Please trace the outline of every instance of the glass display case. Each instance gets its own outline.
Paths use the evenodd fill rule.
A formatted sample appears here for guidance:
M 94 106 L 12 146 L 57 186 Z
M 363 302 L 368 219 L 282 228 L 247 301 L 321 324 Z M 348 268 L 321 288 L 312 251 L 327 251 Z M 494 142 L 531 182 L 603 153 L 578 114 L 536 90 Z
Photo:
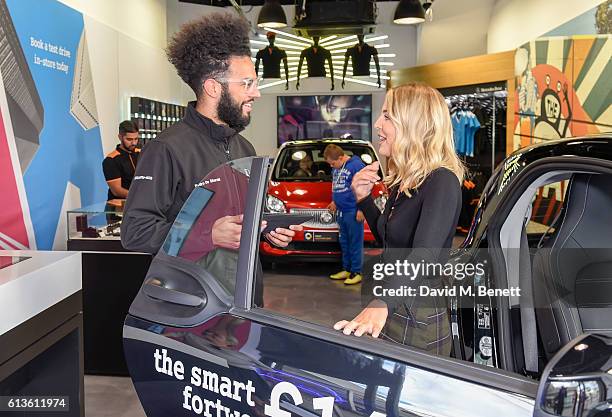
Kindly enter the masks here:
M 110 200 L 110 201 L 68 211 L 67 216 L 68 240 L 84 239 L 120 240 L 120 228 L 123 215 L 123 207 L 125 200 Z

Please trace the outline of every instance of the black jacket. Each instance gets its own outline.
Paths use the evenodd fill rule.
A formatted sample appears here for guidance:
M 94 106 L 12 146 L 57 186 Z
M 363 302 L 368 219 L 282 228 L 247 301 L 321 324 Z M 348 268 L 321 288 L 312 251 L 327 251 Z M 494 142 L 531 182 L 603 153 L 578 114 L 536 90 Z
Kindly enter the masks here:
M 195 110 L 194 103 L 190 103 L 184 119 L 162 132 L 157 139 L 150 142 L 143 149 L 130 190 L 121 227 L 121 244 L 127 249 L 155 254 L 162 245 L 167 234 L 178 213 L 194 187 L 212 170 L 218 166 L 232 160 L 255 155 L 254 146 L 234 130 L 224 125 L 218 125 Z

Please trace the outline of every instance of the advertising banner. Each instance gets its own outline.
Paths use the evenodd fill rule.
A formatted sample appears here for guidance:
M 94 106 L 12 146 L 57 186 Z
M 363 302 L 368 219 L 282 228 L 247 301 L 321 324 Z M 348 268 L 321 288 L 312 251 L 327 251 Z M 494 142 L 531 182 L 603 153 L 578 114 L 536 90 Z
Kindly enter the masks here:
M 0 214 L 0 240 L 3 248 L 23 249 L 27 248 L 52 249 L 68 195 L 81 206 L 104 201 L 105 184 L 101 169 L 103 154 L 94 92 L 82 14 L 56 1 L 16 0 L 0 0 L 1 18 L 0 22 L 2 63 L 0 67 L 6 104 L 2 109 L 3 130 L 0 135 L 0 156 L 4 175 L 0 176 L 0 185 L 4 202 L 8 198 L 22 204 L 9 203 L 10 209 Z

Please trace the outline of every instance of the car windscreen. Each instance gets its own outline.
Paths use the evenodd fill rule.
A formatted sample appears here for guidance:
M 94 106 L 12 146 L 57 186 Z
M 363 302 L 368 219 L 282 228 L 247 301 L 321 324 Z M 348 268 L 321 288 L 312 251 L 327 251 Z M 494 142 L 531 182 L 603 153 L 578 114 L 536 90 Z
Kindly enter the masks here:
M 326 146 L 331 143 L 325 142 L 324 143 L 308 144 L 303 144 L 285 147 L 280 153 L 276 159 L 274 168 L 271 179 L 274 181 L 298 181 L 302 182 L 331 181 L 331 167 L 325 160 L 323 153 Z M 378 160 L 372 148 L 364 145 L 354 144 L 339 143 L 345 154 L 351 157 L 355 155 L 359 156 L 366 165 Z

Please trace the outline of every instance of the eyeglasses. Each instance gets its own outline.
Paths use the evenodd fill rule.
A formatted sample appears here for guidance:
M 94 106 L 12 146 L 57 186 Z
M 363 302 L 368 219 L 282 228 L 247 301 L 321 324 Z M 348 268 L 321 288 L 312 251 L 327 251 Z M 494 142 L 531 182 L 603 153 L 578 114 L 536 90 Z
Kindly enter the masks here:
M 219 82 L 234 83 L 239 83 L 243 85 L 245 92 L 252 92 L 256 90 L 260 84 L 263 78 L 247 78 L 241 79 L 219 78 L 214 79 Z

